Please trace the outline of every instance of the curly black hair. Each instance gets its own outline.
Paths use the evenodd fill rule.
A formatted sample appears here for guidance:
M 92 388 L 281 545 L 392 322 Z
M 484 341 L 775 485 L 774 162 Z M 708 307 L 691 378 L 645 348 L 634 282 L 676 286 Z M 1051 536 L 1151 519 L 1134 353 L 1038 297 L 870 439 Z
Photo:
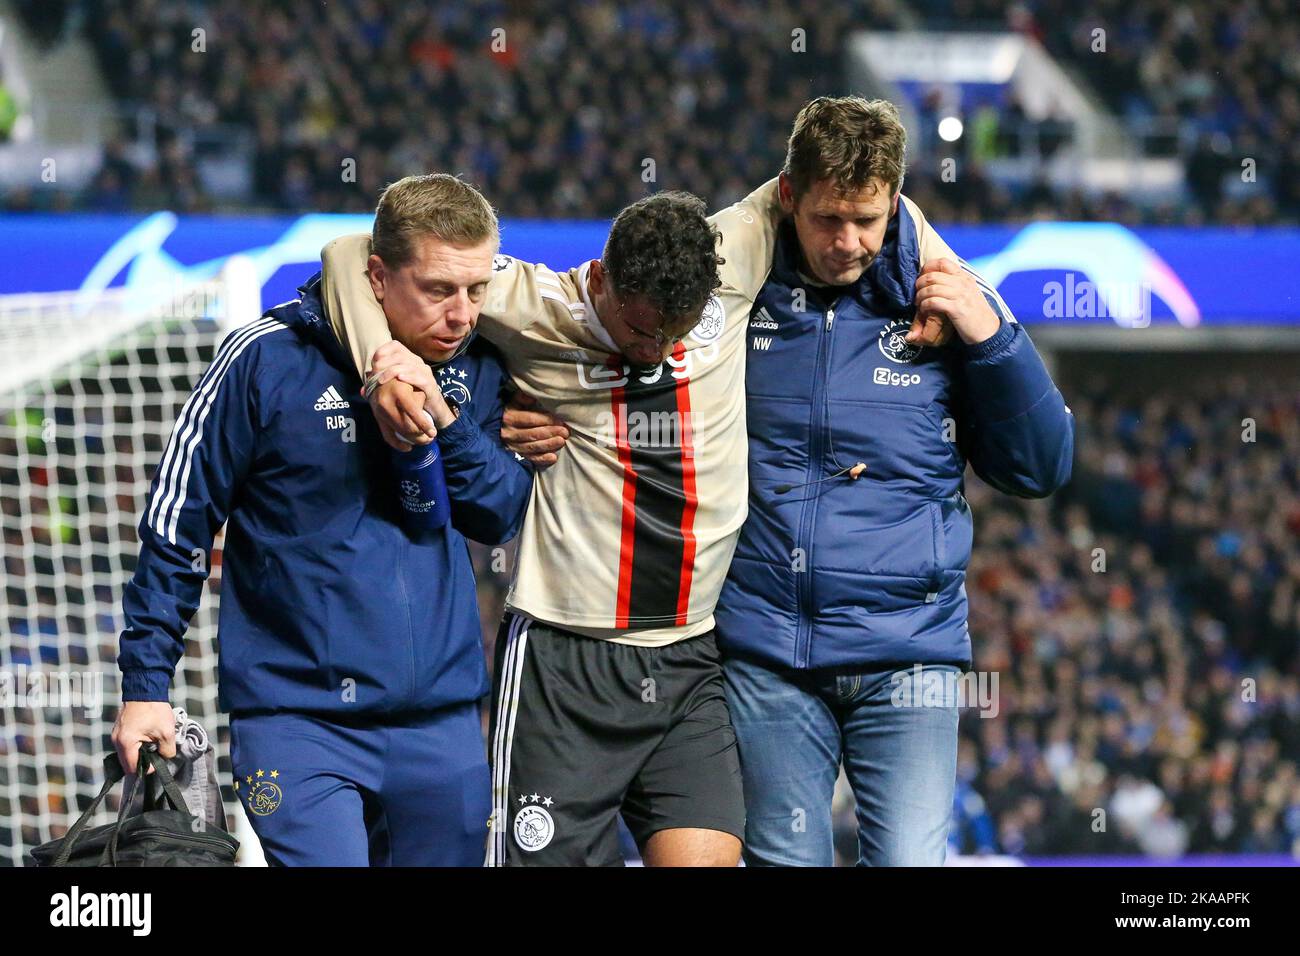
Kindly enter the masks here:
M 621 210 L 612 225 L 602 259 L 619 298 L 642 296 L 665 317 L 665 333 L 682 336 L 697 324 L 707 300 L 721 285 L 718 267 L 726 261 L 715 253 L 721 233 L 707 221 L 704 201 L 685 191 L 665 191 L 643 198 Z

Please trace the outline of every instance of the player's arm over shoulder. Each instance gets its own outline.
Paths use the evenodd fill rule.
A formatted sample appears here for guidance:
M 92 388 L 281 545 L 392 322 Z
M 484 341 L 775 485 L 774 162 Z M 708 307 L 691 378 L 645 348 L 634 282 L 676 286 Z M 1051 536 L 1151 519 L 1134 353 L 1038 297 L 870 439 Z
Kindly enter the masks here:
M 540 283 L 550 280 L 556 281 L 553 273 L 546 267 L 499 253 L 493 257 L 492 272 L 479 320 L 479 329 L 488 340 L 500 348 L 510 348 L 512 338 L 535 321 L 544 310 Z
M 374 296 L 368 274 L 368 261 L 370 253 L 370 235 L 363 232 L 340 237 L 327 243 L 321 252 L 322 264 L 321 298 L 327 318 L 343 346 L 348 350 L 360 377 L 364 380 L 376 350 L 393 339 L 382 307 Z
M 365 378 L 375 351 L 392 339 L 387 319 L 372 289 L 368 272 L 370 234 L 356 233 L 334 239 L 322 249 L 322 298 L 328 318 L 339 340 L 349 352 L 360 376 Z M 532 264 L 498 254 L 493 261 L 492 274 L 477 328 L 487 338 L 501 345 L 541 306 Z
M 900 206 L 905 207 L 915 226 L 917 235 L 919 266 L 923 266 L 926 262 L 939 258 L 947 258 L 959 263 L 958 257 L 928 221 L 919 206 L 907 196 L 900 194 Z
M 778 196 L 777 179 L 773 178 L 740 201 L 714 214 L 709 220 L 722 233 L 717 252 L 726 260 L 719 270 L 724 286 L 734 290 L 751 299 L 756 296 L 770 270 L 778 225 L 783 215 Z
M 933 259 L 945 258 L 961 266 L 977 280 L 985 297 L 995 312 L 1001 317 L 1012 323 L 1016 322 L 1014 315 L 995 287 L 990 284 L 951 248 L 928 221 L 918 205 L 907 196 L 900 196 L 900 204 L 905 206 L 915 225 L 918 245 L 918 270 Z

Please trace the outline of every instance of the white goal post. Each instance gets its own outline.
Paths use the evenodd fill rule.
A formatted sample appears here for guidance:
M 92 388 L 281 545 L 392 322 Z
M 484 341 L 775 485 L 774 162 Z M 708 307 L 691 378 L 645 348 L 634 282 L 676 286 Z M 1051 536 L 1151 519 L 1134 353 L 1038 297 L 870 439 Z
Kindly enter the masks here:
M 125 290 L 0 296 L 0 534 L 3 550 L 3 587 L 0 591 L 0 865 L 21 865 L 32 847 L 61 835 L 90 803 L 102 782 L 101 766 L 121 697 L 116 645 L 123 626 L 121 600 L 138 558 L 137 520 L 145 507 L 150 482 L 177 415 L 226 334 L 260 313 L 260 288 L 249 260 L 233 256 L 216 280 L 163 291 L 151 302 Z M 186 636 L 186 650 L 177 670 L 171 700 L 206 727 L 216 745 L 228 819 L 257 860 L 261 854 L 230 789 L 228 726 L 216 703 L 216 626 L 220 587 L 219 537 L 209 583 Z M 101 809 L 96 825 L 113 820 L 115 803 Z

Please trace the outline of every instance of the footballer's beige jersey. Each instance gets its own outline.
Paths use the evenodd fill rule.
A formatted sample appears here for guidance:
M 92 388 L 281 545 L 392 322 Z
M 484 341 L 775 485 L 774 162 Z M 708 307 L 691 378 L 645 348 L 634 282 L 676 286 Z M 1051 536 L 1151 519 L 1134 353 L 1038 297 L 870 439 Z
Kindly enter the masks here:
M 780 209 L 775 179 L 709 220 L 720 230 L 721 288 L 708 302 L 699 323 L 661 366 L 647 372 L 630 368 L 597 318 L 587 292 L 588 262 L 565 273 L 498 255 L 477 329 L 501 349 L 515 385 L 568 425 L 570 436 L 555 465 L 537 474 L 519 541 L 519 552 L 507 606 L 534 618 L 586 635 L 627 643 L 659 646 L 707 631 L 747 510 L 747 439 L 745 417 L 745 345 L 750 308 L 770 269 Z M 325 248 L 323 295 L 326 312 L 364 377 L 374 350 L 391 339 L 386 321 L 365 277 L 368 236 L 338 239 Z

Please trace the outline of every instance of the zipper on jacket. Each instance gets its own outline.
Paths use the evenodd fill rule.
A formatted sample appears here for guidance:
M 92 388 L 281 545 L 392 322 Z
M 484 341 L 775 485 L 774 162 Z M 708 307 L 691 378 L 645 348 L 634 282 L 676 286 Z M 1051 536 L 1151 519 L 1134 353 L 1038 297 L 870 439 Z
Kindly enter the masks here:
M 810 499 L 806 499 L 801 514 L 798 540 L 795 545 L 803 550 L 804 568 L 800 581 L 800 612 L 796 636 L 795 667 L 807 668 L 810 654 L 813 608 L 812 530 L 815 526 L 816 513 L 821 489 L 814 485 L 814 492 Z M 810 422 L 812 426 L 810 459 L 806 480 L 813 480 L 824 456 L 823 439 L 828 423 L 824 366 L 829 360 L 829 348 L 835 315 L 834 302 L 827 310 L 823 329 L 825 334 L 819 334 L 818 349 L 814 372 Z

